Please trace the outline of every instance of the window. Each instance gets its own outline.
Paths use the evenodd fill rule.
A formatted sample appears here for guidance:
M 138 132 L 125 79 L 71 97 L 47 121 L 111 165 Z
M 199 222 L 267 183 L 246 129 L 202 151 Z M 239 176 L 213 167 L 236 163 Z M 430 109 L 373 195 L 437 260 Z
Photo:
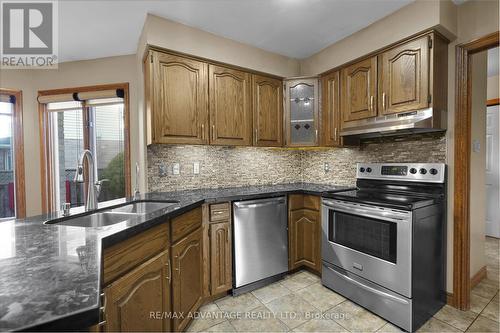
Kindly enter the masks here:
M 19 217 L 17 218 L 21 218 L 25 216 L 24 170 L 24 154 L 23 143 L 22 112 L 21 107 L 22 95 L 20 91 L 16 91 L 4 89 L 0 89 L 0 219 Z
M 84 204 L 85 192 L 87 183 L 75 183 L 74 178 L 79 157 L 85 148 L 91 151 L 95 161 L 94 168 L 96 179 L 102 181 L 101 191 L 98 197 L 99 202 L 120 198 L 130 195 L 130 174 L 128 132 L 128 85 L 120 85 L 111 90 L 108 85 L 101 89 L 93 91 L 84 88 L 84 93 L 77 92 L 54 95 L 49 92 L 41 92 L 38 100 L 42 102 L 44 140 L 46 155 L 45 164 L 48 172 L 43 184 L 45 189 L 44 210 L 48 211 L 59 210 L 63 203 L 70 203 L 73 208 Z M 65 100 L 67 95 L 73 98 L 77 94 L 79 100 Z

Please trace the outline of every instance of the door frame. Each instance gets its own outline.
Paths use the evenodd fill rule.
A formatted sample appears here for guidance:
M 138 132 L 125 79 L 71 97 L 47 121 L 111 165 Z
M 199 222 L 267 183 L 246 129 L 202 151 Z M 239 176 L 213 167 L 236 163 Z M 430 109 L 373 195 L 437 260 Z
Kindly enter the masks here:
M 499 31 L 493 33 L 456 46 L 456 96 L 455 127 L 454 176 L 454 193 L 453 197 L 454 203 L 453 213 L 454 219 L 453 254 L 453 294 L 450 304 L 462 310 L 470 309 L 470 291 L 471 287 L 470 278 L 470 190 L 471 154 L 470 150 L 471 142 L 471 94 L 472 90 L 471 77 L 471 55 L 495 47 L 499 45 Z
M 24 143 L 23 116 L 23 98 L 22 91 L 14 89 L 0 88 L 0 94 L 13 96 L 15 100 L 13 107 L 13 137 L 15 153 L 13 154 L 14 174 L 15 212 L 15 218 L 24 218 L 26 215 L 26 202 L 25 179 Z
M 130 103 L 129 82 L 118 83 L 78 87 L 43 90 L 38 91 L 38 97 L 42 96 L 53 95 L 72 94 L 86 92 L 112 90 L 122 89 L 124 93 L 123 99 L 124 107 L 124 136 L 125 190 L 125 197 L 131 196 L 131 163 L 130 140 Z M 40 143 L 40 158 L 41 164 L 40 171 L 42 194 L 41 192 L 42 213 L 48 213 L 55 209 L 53 201 L 53 188 L 54 180 L 51 174 L 52 167 L 50 155 L 53 148 L 50 144 L 49 130 L 48 125 L 49 124 L 48 117 L 49 112 L 46 104 L 38 102 L 39 125 Z M 83 129 L 84 137 L 84 147 L 89 146 L 87 131 Z M 83 112 L 84 121 L 86 121 L 86 112 Z M 83 110 L 88 106 L 83 106 Z

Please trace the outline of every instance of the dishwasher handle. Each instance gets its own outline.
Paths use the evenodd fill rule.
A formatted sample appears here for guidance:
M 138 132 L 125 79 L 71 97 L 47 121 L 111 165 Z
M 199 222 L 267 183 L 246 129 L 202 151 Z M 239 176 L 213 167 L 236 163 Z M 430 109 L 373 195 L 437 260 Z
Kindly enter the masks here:
M 284 197 L 273 197 L 275 198 L 271 198 L 252 200 L 234 202 L 233 205 L 238 208 L 256 208 L 271 205 L 276 205 L 285 204 L 286 202 L 286 198 Z

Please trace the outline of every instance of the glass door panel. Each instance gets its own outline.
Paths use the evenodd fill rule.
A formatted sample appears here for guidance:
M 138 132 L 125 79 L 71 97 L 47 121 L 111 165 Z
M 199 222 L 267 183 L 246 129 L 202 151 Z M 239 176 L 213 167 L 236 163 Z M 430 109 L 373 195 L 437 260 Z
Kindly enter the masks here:
M 14 217 L 16 209 L 15 204 L 15 181 L 14 154 L 13 117 L 14 104 L 6 102 L 0 102 L 0 219 Z
M 64 203 L 70 203 L 72 207 L 82 206 L 84 202 L 84 184 L 74 182 L 74 180 L 79 154 L 85 149 L 83 121 L 83 111 L 80 102 L 65 102 L 61 103 L 49 103 L 50 117 L 50 128 L 52 159 L 53 170 L 52 170 L 54 182 L 53 189 L 55 207 L 60 207 Z
M 95 135 L 91 135 L 91 149 L 96 157 L 96 169 L 99 180 L 105 180 L 102 184 L 98 201 L 106 201 L 124 197 L 126 196 L 125 185 L 125 153 L 124 106 L 122 101 L 115 103 L 96 105 L 90 107 L 90 113 L 94 120 L 94 128 Z

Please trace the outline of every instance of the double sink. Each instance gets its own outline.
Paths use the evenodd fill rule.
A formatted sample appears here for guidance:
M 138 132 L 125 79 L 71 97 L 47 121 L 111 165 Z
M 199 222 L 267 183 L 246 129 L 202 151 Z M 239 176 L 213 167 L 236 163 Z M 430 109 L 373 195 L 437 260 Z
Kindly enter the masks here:
M 46 221 L 45 224 L 54 224 L 67 226 L 86 227 L 102 227 L 111 225 L 129 220 L 133 218 L 142 216 L 171 207 L 179 203 L 178 201 L 138 201 L 101 211 L 97 211 L 89 214 L 76 215 L 72 217 L 63 218 Z

